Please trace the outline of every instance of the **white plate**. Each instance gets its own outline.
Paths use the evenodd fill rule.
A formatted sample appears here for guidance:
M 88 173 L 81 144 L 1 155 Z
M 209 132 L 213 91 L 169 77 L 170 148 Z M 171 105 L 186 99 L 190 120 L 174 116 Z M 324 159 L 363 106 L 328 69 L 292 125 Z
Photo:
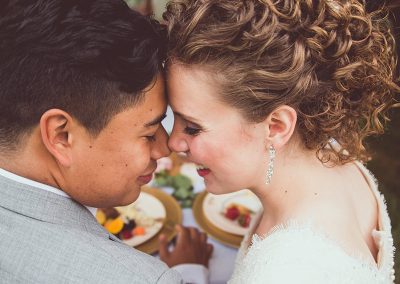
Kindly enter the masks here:
M 226 194 L 220 195 L 216 195 L 209 193 L 206 196 L 203 203 L 203 213 L 207 220 L 215 226 L 224 231 L 232 234 L 239 235 L 245 235 L 253 224 L 258 218 L 262 211 L 262 206 L 260 200 L 249 190 L 245 189 L 237 192 Z M 254 212 L 251 215 L 251 222 L 248 228 L 241 227 L 235 219 L 235 221 L 228 219 L 224 216 L 225 209 L 231 205 L 232 203 L 244 206 Z
M 130 219 L 130 208 L 134 207 L 141 212 L 147 216 L 158 221 L 148 227 L 145 227 L 145 234 L 140 236 L 134 236 L 130 239 L 122 241 L 126 244 L 134 247 L 146 242 L 158 233 L 161 229 L 163 225 L 163 222 L 166 216 L 166 211 L 164 205 L 155 197 L 145 192 L 141 192 L 140 196 L 134 203 L 127 206 L 115 208 L 120 212 L 122 217 Z

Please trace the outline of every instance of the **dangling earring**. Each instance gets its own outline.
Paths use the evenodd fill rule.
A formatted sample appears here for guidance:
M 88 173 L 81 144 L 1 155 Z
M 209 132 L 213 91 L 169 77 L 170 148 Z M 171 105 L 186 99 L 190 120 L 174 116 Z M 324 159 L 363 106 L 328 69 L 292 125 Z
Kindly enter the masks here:
M 267 173 L 266 178 L 266 183 L 267 185 L 271 183 L 272 175 L 273 177 L 274 165 L 274 160 L 276 155 L 276 151 L 273 145 L 272 144 L 269 148 L 269 156 L 270 160 L 269 161 Z

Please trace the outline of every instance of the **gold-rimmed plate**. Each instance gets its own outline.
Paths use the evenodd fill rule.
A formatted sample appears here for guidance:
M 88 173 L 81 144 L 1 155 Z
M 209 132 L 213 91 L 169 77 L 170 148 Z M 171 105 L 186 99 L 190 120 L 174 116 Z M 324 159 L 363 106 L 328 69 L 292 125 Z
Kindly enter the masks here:
M 164 192 L 160 189 L 152 188 L 143 188 L 142 191 L 151 195 L 158 199 L 165 207 L 166 215 L 164 223 L 162 229 L 154 236 L 146 242 L 135 247 L 137 249 L 148 254 L 153 254 L 159 251 L 159 243 L 158 239 L 161 234 L 164 234 L 169 242 L 175 237 L 177 233 L 175 229 L 175 224 L 182 224 L 182 213 L 181 208 L 177 201 L 170 195 Z
M 134 220 L 136 224 L 139 218 L 142 225 L 144 223 L 145 232 L 139 235 L 135 235 L 130 238 L 123 239 L 123 242 L 129 246 L 136 247 L 146 242 L 150 239 L 154 237 L 162 228 L 164 222 L 166 218 L 166 211 L 164 206 L 161 201 L 152 195 L 142 191 L 139 196 L 137 200 L 133 203 L 126 206 L 118 207 L 114 207 L 120 214 L 120 215 L 125 222 L 130 222 L 130 220 Z
M 194 201 L 193 206 L 193 214 L 195 219 L 197 223 L 209 236 L 218 241 L 224 244 L 235 248 L 239 248 L 241 243 L 243 239 L 243 236 L 232 234 L 225 231 L 212 224 L 204 215 L 203 210 L 203 204 L 204 200 L 208 193 L 205 190 L 197 195 Z

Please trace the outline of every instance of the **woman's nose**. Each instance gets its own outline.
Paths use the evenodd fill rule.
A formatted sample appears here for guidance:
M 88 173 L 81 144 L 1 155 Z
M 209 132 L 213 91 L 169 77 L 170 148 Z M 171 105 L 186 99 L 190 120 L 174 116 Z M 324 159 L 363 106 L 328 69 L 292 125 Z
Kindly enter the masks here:
M 181 133 L 177 130 L 176 125 L 174 125 L 173 129 L 168 141 L 168 145 L 171 150 L 175 152 L 187 152 L 189 149 L 187 142 Z

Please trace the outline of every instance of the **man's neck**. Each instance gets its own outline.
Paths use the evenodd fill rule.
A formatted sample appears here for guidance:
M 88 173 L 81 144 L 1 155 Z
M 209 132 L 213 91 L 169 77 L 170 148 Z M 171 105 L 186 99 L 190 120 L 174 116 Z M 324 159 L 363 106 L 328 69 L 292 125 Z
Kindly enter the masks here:
M 50 170 L 48 165 L 55 162 L 51 161 L 47 154 L 42 155 L 38 158 L 37 152 L 32 149 L 26 148 L 18 152 L 0 152 L 0 168 L 21 177 L 34 181 L 57 188 L 61 188 L 60 187 Z
M 33 187 L 41 189 L 46 191 L 51 192 L 64 197 L 69 198 L 70 198 L 70 196 L 59 188 L 37 181 L 28 178 L 23 176 L 17 175 L 17 174 L 7 170 L 0 167 L 0 176 L 7 178 L 19 183 Z M 93 207 L 88 206 L 85 206 L 95 217 L 97 209 Z

